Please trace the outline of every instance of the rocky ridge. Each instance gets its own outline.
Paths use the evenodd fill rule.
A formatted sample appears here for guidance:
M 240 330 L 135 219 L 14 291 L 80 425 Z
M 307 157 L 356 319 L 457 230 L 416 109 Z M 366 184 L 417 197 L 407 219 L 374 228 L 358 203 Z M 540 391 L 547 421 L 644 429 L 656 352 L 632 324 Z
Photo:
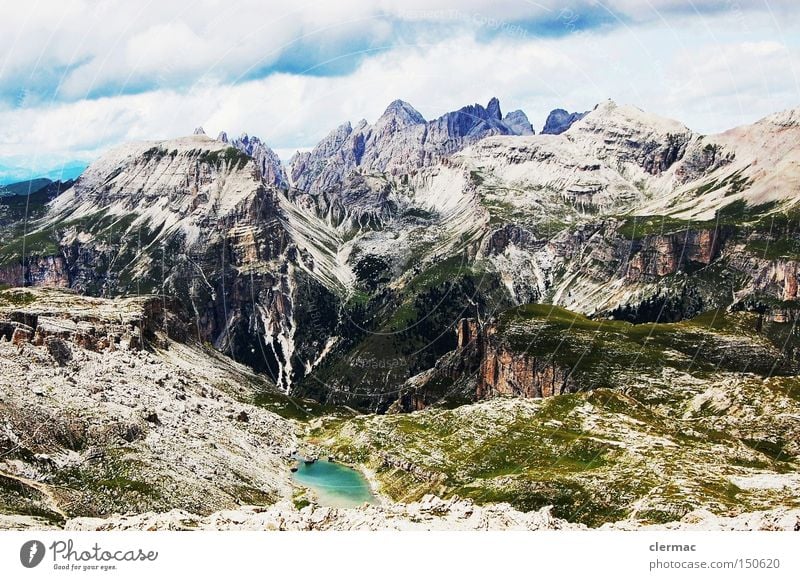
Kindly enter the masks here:
M 363 173 L 378 172 L 394 175 L 402 175 L 441 159 L 488 135 L 502 135 L 533 134 L 532 128 L 523 111 L 514 111 L 503 119 L 498 100 L 494 98 L 484 107 L 477 104 L 465 107 L 428 122 L 409 104 L 400 100 L 393 101 L 373 126 L 362 120 L 354 127 L 349 123 L 345 123 L 332 132 L 311 151 L 297 154 L 288 164 L 293 187 L 314 194 L 338 188 L 353 170 L 357 170 Z
M 571 125 L 585 116 L 588 112 L 579 113 L 577 112 L 570 113 L 563 109 L 555 109 L 549 113 L 541 132 L 543 134 L 560 134 L 569 129 Z

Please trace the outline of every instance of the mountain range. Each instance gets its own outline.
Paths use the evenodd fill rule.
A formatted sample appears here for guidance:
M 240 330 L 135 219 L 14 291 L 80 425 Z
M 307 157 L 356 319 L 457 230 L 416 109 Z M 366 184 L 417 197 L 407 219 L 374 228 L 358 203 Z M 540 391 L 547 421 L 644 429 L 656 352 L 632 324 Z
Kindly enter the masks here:
M 198 338 L 271 377 L 281 389 L 349 403 L 348 384 L 357 382 L 371 394 L 357 405 L 380 412 L 393 403 L 390 396 L 456 346 L 456 323 L 463 317 L 482 321 L 511 306 L 547 301 L 583 314 L 639 322 L 683 320 L 714 308 L 756 303 L 762 308 L 796 298 L 792 209 L 797 183 L 797 113 L 792 110 L 716 136 L 698 135 L 679 123 L 608 101 L 583 114 L 550 113 L 546 126 L 557 134 L 536 136 L 522 111 L 503 116 L 496 98 L 485 107 L 475 104 L 428 122 L 407 103 L 395 100 L 375 123 L 342 124 L 309 152 L 295 154 L 284 169 L 277 156 L 257 137 L 210 139 L 199 129 L 194 136 L 160 142 L 124 144 L 93 163 L 69 189 L 50 202 L 43 216 L 6 235 L 8 242 L 0 251 L 0 280 L 10 285 L 57 285 L 98 297 L 156 292 L 177 296 L 196 319 Z M 369 368 L 393 358 L 402 359 L 394 368 L 374 373 Z M 784 225 L 778 240 L 775 219 Z
M 208 395 L 221 422 L 246 414 L 248 437 L 270 437 L 276 456 L 246 447 L 261 471 L 253 482 L 237 471 L 207 485 L 186 474 L 225 471 L 227 453 L 188 455 L 179 476 L 156 470 L 159 477 L 190 488 L 178 503 L 160 499 L 122 506 L 134 510 L 201 509 L 204 493 L 221 510 L 237 485 L 275 498 L 291 492 L 274 471 L 287 447 L 305 445 L 372 466 L 390 496 L 416 502 L 426 493 L 456 494 L 483 503 L 504 500 L 525 511 L 552 504 L 566 520 L 582 501 L 589 507 L 580 522 L 595 525 L 633 515 L 646 522 L 661 522 L 700 504 L 722 512 L 738 502 L 752 510 L 768 508 L 774 498 L 767 488 L 747 488 L 759 472 L 779 479 L 794 469 L 797 455 L 797 296 L 800 253 L 800 109 L 791 109 L 716 135 L 700 135 L 679 122 L 606 100 L 583 114 L 554 110 L 538 135 L 522 110 L 503 114 L 496 98 L 427 120 L 408 103 L 394 100 L 376 122 L 342 123 L 311 150 L 297 153 L 286 164 L 257 136 L 211 138 L 201 129 L 183 138 L 122 144 L 95 161 L 75 180 L 28 197 L 21 213 L 18 195 L 0 197 L 0 284 L 29 290 L 4 290 L 2 333 L 8 343 L 60 353 L 56 338 L 93 365 L 99 352 L 134 350 L 134 355 L 113 354 L 114 364 L 154 364 L 170 388 L 169 401 L 149 392 L 141 420 L 114 419 L 143 433 L 179 428 L 180 412 L 171 401 L 197 372 L 204 387 L 188 397 L 199 406 Z M 710 466 L 707 483 L 658 487 L 658 465 L 685 474 L 704 461 Z M 283 442 L 285 409 L 298 403 L 317 422 Z M 109 443 L 88 428 L 77 448 L 55 432 L 46 444 L 80 455 Z M 117 508 L 112 497 L 83 497 L 89 516 Z M 20 416 L 56 413 L 49 402 L 36 411 L 22 398 L 14 403 Z M 151 464 L 162 445 L 137 434 L 134 438 Z M 35 481 L 46 469 L 21 456 L 21 477 Z M 129 318 L 116 320 L 108 303 L 131 300 Z M 518 453 L 540 458 L 538 467 L 512 462 Z M 218 437 L 237 442 L 241 432 L 227 425 Z M 108 395 L 102 404 L 111 413 L 125 401 Z M 218 364 L 228 370 L 222 385 L 212 379 Z M 60 331 L 47 319 L 71 319 Z M 619 492 L 615 499 L 602 496 L 603 485 Z M 6 439 L 26 439 L 15 426 Z M 194 416 L 188 430 L 206 429 Z M 184 383 L 169 378 L 178 365 Z

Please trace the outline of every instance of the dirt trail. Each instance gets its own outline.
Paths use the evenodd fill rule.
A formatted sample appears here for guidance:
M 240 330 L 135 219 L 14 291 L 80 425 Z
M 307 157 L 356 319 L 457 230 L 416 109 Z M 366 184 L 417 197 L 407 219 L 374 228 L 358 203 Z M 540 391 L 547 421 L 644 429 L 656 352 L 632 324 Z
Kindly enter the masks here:
M 47 508 L 51 511 L 60 515 L 65 520 L 69 519 L 67 515 L 59 506 L 58 501 L 48 485 L 44 484 L 40 482 L 23 477 L 11 474 L 4 471 L 0 470 L 0 478 L 6 478 L 16 482 L 24 486 L 35 489 L 46 499 Z

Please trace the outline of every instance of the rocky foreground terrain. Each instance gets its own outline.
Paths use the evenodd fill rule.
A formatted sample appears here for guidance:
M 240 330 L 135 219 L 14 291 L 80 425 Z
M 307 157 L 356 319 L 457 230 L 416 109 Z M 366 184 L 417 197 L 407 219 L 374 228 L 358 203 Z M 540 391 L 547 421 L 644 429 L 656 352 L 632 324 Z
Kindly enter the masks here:
M 251 404 L 256 393 L 271 386 L 240 365 L 214 351 L 186 341 L 184 322 L 166 313 L 160 300 L 152 297 L 115 300 L 89 299 L 61 291 L 41 289 L 0 292 L 0 499 L 3 512 L 31 513 L 59 523 L 74 515 L 180 508 L 204 513 L 245 503 L 270 503 L 289 493 L 288 456 L 296 445 L 293 426 L 279 416 Z
M 299 509 L 287 501 L 267 507 L 247 506 L 238 509 L 216 512 L 208 516 L 200 516 L 179 510 L 162 513 L 148 513 L 100 518 L 76 518 L 67 521 L 64 529 L 79 531 L 158 530 L 181 531 L 216 530 L 261 531 L 372 531 L 392 530 L 405 531 L 524 531 L 587 530 L 585 525 L 571 523 L 553 516 L 551 508 L 546 507 L 534 512 L 522 513 L 505 503 L 479 507 L 470 501 L 457 498 L 446 500 L 426 495 L 420 502 L 346 509 L 312 505 Z M 664 524 L 645 524 L 632 520 L 604 524 L 600 530 L 650 531 L 656 530 L 751 531 L 800 531 L 800 510 L 782 509 L 749 513 L 734 517 L 721 517 L 705 510 L 697 510 L 689 513 L 679 520 Z M 28 516 L 0 516 L 0 529 L 61 529 L 44 520 Z
M 66 529 L 85 530 L 164 529 L 259 530 L 526 530 L 586 530 L 586 526 L 571 523 L 553 516 L 550 508 L 546 507 L 534 512 L 522 513 L 503 503 L 484 507 L 457 498 L 445 500 L 426 495 L 419 503 L 397 504 L 383 507 L 369 506 L 362 509 L 338 509 L 310 506 L 297 511 L 285 504 L 267 508 L 252 508 L 213 514 L 205 519 L 181 512 L 135 516 L 100 520 L 87 518 L 71 520 Z M 643 525 L 635 521 L 623 521 L 604 525 L 600 529 L 615 530 L 654 530 L 658 529 L 768 531 L 800 531 L 800 510 L 779 510 L 755 512 L 735 517 L 721 517 L 700 509 L 687 514 L 679 521 L 658 525 Z
M 800 414 L 796 377 L 759 377 L 726 371 L 704 379 L 668 368 L 619 390 L 604 389 L 540 399 L 499 397 L 449 410 L 431 409 L 409 414 L 359 416 L 291 399 L 245 367 L 195 342 L 192 326 L 160 298 L 93 299 L 54 289 L 19 289 L 0 292 L 0 406 L 2 413 L 0 448 L 0 527 L 65 527 L 72 529 L 581 529 L 600 526 L 629 529 L 660 524 L 690 528 L 789 529 L 800 512 L 800 475 L 796 467 Z M 352 509 L 325 508 L 291 481 L 292 453 L 297 449 L 330 454 L 368 469 L 381 503 Z

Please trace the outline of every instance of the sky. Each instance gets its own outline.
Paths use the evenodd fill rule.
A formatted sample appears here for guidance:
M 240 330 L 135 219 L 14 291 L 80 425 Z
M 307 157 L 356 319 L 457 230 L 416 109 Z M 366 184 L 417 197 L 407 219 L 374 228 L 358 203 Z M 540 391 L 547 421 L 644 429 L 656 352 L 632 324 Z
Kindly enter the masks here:
M 800 1 L 787 0 L 294 0 L 290 2 L 269 0 L 30 0 L 26 2 L 0 2 L 0 184 L 38 176 L 71 177 L 111 147 L 129 140 L 156 140 L 185 135 L 201 125 L 211 137 L 224 130 L 231 136 L 246 132 L 260 137 L 286 161 L 294 151 L 311 147 L 343 121 L 375 120 L 393 99 L 407 100 L 429 120 L 462 106 L 499 97 L 503 110 L 524 109 L 538 133 L 550 109 L 585 111 L 607 98 L 680 121 L 702 134 L 718 132 L 800 104 Z

